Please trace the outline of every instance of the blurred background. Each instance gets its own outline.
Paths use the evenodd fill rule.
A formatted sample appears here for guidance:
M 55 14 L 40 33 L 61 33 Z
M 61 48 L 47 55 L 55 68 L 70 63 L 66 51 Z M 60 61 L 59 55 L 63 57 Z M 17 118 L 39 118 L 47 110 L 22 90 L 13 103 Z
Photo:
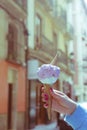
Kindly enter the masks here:
M 56 54 L 58 52 L 58 61 L 57 66 L 59 66 L 61 70 L 60 76 L 56 83 L 54 84 L 54 88 L 63 92 L 71 98 L 77 102 L 82 103 L 87 102 L 87 4 L 86 0 L 0 0 L 0 130 L 42 130 L 46 129 L 47 130 L 73 130 L 70 126 L 63 121 L 64 115 L 54 112 L 52 112 L 52 118 L 50 121 L 47 116 L 47 111 L 43 108 L 43 104 L 41 100 L 41 90 L 42 84 L 38 81 L 36 71 L 37 73 L 37 69 L 40 65 L 50 63 Z

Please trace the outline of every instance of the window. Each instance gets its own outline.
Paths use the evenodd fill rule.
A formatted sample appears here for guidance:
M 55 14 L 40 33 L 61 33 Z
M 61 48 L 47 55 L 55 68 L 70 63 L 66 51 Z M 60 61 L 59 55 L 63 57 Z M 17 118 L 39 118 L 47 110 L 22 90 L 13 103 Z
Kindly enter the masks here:
M 17 38 L 18 34 L 17 29 L 13 24 L 9 24 L 8 29 L 8 58 L 15 60 L 17 57 Z
M 40 48 L 41 43 L 41 39 L 42 25 L 42 21 L 40 16 L 38 15 L 36 15 L 35 22 L 35 41 L 36 45 L 35 43 L 35 48 Z
M 54 49 L 55 53 L 57 50 L 58 38 L 57 40 L 58 37 L 56 33 L 54 31 L 53 34 L 53 42 L 55 46 L 54 45 L 55 49 L 54 47 L 55 51 Z

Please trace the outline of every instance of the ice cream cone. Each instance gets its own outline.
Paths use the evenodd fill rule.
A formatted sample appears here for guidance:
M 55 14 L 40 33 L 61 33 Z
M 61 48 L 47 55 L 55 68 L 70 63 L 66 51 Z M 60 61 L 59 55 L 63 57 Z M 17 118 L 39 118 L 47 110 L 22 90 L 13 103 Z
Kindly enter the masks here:
M 49 121 L 51 118 L 51 113 L 52 101 L 50 93 L 50 89 L 51 85 L 55 83 L 57 80 L 59 76 L 60 70 L 60 69 L 61 68 L 57 67 L 58 59 L 58 52 L 53 59 L 50 64 L 44 64 L 39 68 L 38 69 L 37 73 L 39 81 L 42 83 L 43 83 L 44 89 L 45 87 L 45 92 L 48 94 L 49 98 L 48 106 L 47 110 Z
M 51 85 L 47 84 L 44 84 L 45 90 L 49 97 L 48 108 L 47 107 L 48 118 L 50 121 L 51 117 L 51 112 L 52 100 L 50 94 L 50 89 Z M 57 53 L 53 59 L 50 64 L 53 65 L 57 65 L 58 61 L 58 55 Z

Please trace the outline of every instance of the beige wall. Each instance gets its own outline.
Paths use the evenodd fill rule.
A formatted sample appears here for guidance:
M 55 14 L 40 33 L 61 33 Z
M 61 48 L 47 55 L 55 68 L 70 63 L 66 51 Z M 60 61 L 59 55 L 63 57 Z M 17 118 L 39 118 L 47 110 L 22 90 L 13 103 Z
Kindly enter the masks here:
M 6 13 L 1 9 L 0 10 L 0 57 L 1 59 L 6 57 L 7 47 L 7 39 L 6 39 L 8 27 L 8 21 Z

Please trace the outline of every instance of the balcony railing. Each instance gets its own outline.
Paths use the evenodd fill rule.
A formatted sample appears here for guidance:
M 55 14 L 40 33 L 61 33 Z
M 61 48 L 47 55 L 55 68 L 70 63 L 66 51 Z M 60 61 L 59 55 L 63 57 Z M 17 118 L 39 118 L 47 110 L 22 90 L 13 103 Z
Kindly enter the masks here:
M 59 7 L 58 11 L 57 9 L 57 14 L 55 19 L 57 22 L 60 28 L 64 28 L 62 29 L 66 28 L 66 24 L 67 20 L 66 16 L 66 12 L 63 8 L 62 10 L 62 7 Z
M 55 55 L 57 51 L 57 45 L 56 47 L 57 43 L 54 43 L 50 41 L 44 36 L 42 34 L 41 43 L 41 49 L 40 47 L 41 51 L 42 51 L 50 55 L 55 56 Z M 56 44 L 56 45 L 55 46 L 55 44 Z
M 70 71 L 75 71 L 74 59 L 70 59 L 70 57 L 68 61 L 68 66 Z
M 83 64 L 83 66 L 82 67 L 84 72 L 87 72 L 87 64 Z
M 27 12 L 27 0 L 12 0 L 17 4 L 23 9 Z
M 38 0 L 39 3 L 44 6 L 46 10 L 50 11 L 53 10 L 53 0 Z
M 58 62 L 65 65 L 66 67 L 68 63 L 68 57 L 67 56 L 62 50 L 58 49 L 57 51 L 58 55 Z
M 49 15 L 50 13 L 51 15 L 57 23 L 58 23 L 59 27 L 64 28 L 66 25 L 66 12 L 63 8 L 58 5 L 57 1 L 51 0 L 38 0 L 39 3 L 44 6 L 44 8 L 48 11 Z
M 69 65 L 68 64 L 69 59 L 68 59 L 67 55 L 62 51 L 63 50 L 57 49 L 57 43 L 52 42 L 48 40 L 45 36 L 42 35 L 41 38 L 40 42 L 41 40 L 40 44 L 38 44 L 39 42 L 36 42 L 36 47 L 34 47 L 45 53 L 53 57 L 54 57 L 57 52 L 58 54 L 58 63 L 60 63 L 64 65 L 65 66 Z M 38 39 L 38 41 L 39 41 L 39 40 Z

